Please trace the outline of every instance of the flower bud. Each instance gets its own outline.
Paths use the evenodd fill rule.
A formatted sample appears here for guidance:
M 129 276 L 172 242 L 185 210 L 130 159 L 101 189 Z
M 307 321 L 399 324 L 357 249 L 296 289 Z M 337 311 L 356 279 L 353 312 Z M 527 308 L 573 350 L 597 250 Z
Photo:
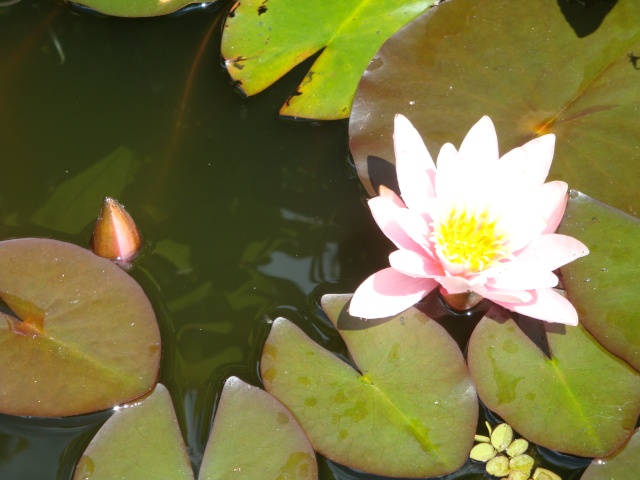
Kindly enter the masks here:
M 141 237 L 132 218 L 118 201 L 109 197 L 105 197 L 100 213 L 97 220 L 91 240 L 91 249 L 96 255 L 113 260 L 127 262 L 134 258 L 137 254 L 141 246 Z

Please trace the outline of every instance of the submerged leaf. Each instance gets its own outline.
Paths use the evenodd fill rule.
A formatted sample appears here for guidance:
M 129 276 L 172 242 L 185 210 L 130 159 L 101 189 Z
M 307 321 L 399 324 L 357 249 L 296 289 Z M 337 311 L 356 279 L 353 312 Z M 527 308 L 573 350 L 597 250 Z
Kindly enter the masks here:
M 130 180 L 139 163 L 128 148 L 120 147 L 86 169 L 60 184 L 42 207 L 34 213 L 31 219 L 32 223 L 67 233 L 77 234 L 95 218 L 97 206 L 101 204 L 105 195 L 120 197 L 126 185 Z
M 145 294 L 136 282 L 113 263 L 75 245 L 48 239 L 20 239 L 0 242 L 0 298 L 6 306 L 0 314 L 0 363 L 5 366 L 0 373 L 0 412 L 15 415 L 46 416 L 68 416 L 99 410 L 129 401 L 149 391 L 156 381 L 160 359 L 160 335 L 153 310 Z
M 478 412 L 477 398 L 461 353 L 456 343 L 439 324 L 413 308 L 394 318 L 381 321 L 366 321 L 349 316 L 345 307 L 350 295 L 332 295 L 323 297 L 323 307 L 345 341 L 356 368 L 350 366 L 312 341 L 296 326 L 281 317 L 275 321 L 263 351 L 261 370 L 265 388 L 287 406 L 297 418 L 317 451 L 335 461 L 351 467 L 380 475 L 410 477 L 428 477 L 441 475 L 458 469 L 465 461 L 473 444 Z
M 73 480 L 105 480 L 124 479 L 147 480 L 193 480 L 193 474 L 169 393 L 162 384 L 157 384 L 155 390 L 149 396 L 138 402 L 118 408 L 97 433 L 78 462 Z
M 305 59 L 323 50 L 296 91 L 280 110 L 281 115 L 325 120 L 348 118 L 358 82 L 367 64 L 384 41 L 393 33 L 435 3 L 435 0 L 399 0 L 389 1 L 367 0 L 312 0 L 292 2 L 285 0 L 244 0 L 234 5 L 226 21 L 222 41 L 222 52 L 228 72 L 246 95 L 253 95 L 264 90 Z
M 268 393 L 258 388 L 247 384 L 236 377 L 230 377 L 226 382 L 222 392 L 200 470 L 199 480 L 225 479 L 229 478 L 251 480 L 261 478 L 300 480 L 318 479 L 318 471 L 314 450 L 294 417 L 281 403 Z
M 640 297 L 638 293 L 638 280 L 640 276 L 640 220 L 608 206 L 579 192 L 572 191 L 564 218 L 559 228 L 560 233 L 577 236 L 590 247 L 590 256 L 561 268 L 563 282 L 570 300 L 578 310 L 581 322 L 600 343 L 613 353 L 624 359 L 636 369 L 640 371 L 640 322 L 637 315 L 640 310 Z
M 639 116 L 636 108 L 640 99 L 640 71 L 633 59 L 640 54 L 640 11 L 636 0 L 619 0 L 603 19 L 600 27 L 590 35 L 579 37 L 558 4 L 571 2 L 551 0 L 497 2 L 492 0 L 452 0 L 427 12 L 389 39 L 370 63 L 358 87 L 350 124 L 350 145 L 360 177 L 370 193 L 374 194 L 380 184 L 395 186 L 392 134 L 394 114 L 401 113 L 409 118 L 421 134 L 434 158 L 442 144 L 449 142 L 458 145 L 469 128 L 484 115 L 489 115 L 496 124 L 502 154 L 545 132 L 557 134 L 556 151 L 550 178 L 565 180 L 570 185 L 626 212 L 638 215 L 640 202 L 636 187 L 640 180 Z M 584 11 L 595 13 L 589 6 Z
M 522 330 L 507 311 L 496 306 L 478 324 L 470 339 L 467 360 L 480 398 L 487 407 L 498 414 L 521 435 L 530 441 L 548 448 L 576 455 L 591 457 L 609 454 L 623 443 L 631 433 L 640 412 L 640 374 L 605 349 L 580 325 L 575 327 L 543 322 L 553 358 L 549 358 Z M 519 316 L 521 322 L 536 321 Z

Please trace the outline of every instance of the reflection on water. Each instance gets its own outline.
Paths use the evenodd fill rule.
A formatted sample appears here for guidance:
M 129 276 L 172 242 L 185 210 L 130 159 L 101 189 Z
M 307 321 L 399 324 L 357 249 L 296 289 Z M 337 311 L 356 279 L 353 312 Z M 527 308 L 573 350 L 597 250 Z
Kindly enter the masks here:
M 71 478 L 75 464 L 87 444 L 99 428 L 111 415 L 110 410 L 91 414 L 61 419 L 42 419 L 15 417 L 0 415 L 0 478 L 10 480 L 16 479 L 57 478 Z

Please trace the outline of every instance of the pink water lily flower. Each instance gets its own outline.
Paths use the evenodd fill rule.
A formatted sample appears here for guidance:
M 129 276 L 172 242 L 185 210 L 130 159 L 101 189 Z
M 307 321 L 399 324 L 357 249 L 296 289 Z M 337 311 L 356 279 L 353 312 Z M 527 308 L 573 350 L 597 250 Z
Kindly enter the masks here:
M 404 116 L 396 114 L 394 137 L 396 168 L 401 197 L 388 188 L 381 187 L 380 195 L 368 201 L 375 220 L 383 232 L 399 248 L 389 255 L 390 266 L 370 276 L 356 291 L 349 306 L 351 315 L 368 319 L 385 317 L 397 314 L 413 305 L 438 286 L 445 295 L 468 294 L 486 298 L 512 311 L 550 322 L 578 325 L 577 312 L 570 302 L 553 289 L 559 281 L 553 270 L 589 253 L 587 247 L 575 238 L 554 233 L 564 213 L 568 198 L 566 182 L 557 181 L 545 182 L 554 154 L 555 136 L 551 134 L 534 139 L 500 157 L 496 132 L 490 117 L 484 116 L 469 131 L 458 150 L 448 142 L 441 149 L 435 165 L 418 132 Z

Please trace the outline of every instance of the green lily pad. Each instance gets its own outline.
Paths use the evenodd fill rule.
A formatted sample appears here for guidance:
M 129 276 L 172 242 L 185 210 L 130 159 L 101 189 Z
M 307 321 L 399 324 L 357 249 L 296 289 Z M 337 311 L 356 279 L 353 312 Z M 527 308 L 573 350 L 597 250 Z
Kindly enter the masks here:
M 595 459 L 583 474 L 580 480 L 626 479 L 631 478 L 632 472 L 636 472 L 640 471 L 640 429 L 636 429 L 635 433 L 631 437 L 625 445 L 611 455 L 607 457 Z
M 217 409 L 216 414 L 199 475 L 200 480 L 224 479 L 228 478 L 253 480 L 259 478 L 306 480 L 318 479 L 318 469 L 314 451 L 305 434 L 291 413 L 277 400 L 271 395 L 256 387 L 249 385 L 236 377 L 230 377 L 226 382 Z
M 593 33 L 580 37 L 562 12 L 559 0 L 545 0 L 498 2 L 490 0 L 453 0 L 427 12 L 390 38 L 371 61 L 361 81 L 354 101 L 350 126 L 350 145 L 360 177 L 371 194 L 382 184 L 395 186 L 395 175 L 392 136 L 393 118 L 396 113 L 404 114 L 414 123 L 435 159 L 441 145 L 449 141 L 458 147 L 471 126 L 486 114 L 495 122 L 502 154 L 541 134 L 552 133 L 557 135 L 556 152 L 549 178 L 565 180 L 569 185 L 635 216 L 640 209 L 637 186 L 640 181 L 640 136 L 640 116 L 637 111 L 640 94 L 640 67 L 634 57 L 640 55 L 640 10 L 636 0 L 619 0 L 602 20 L 601 24 Z M 585 5 L 586 16 L 597 13 L 597 9 Z
M 30 238 L 0 242 L 0 298 L 6 306 L 0 313 L 0 363 L 5 366 L 0 373 L 0 412 L 15 415 L 44 416 L 68 416 L 104 409 L 137 398 L 150 390 L 156 382 L 160 358 L 160 335 L 153 310 L 145 294 L 135 281 L 113 263 L 75 245 L 54 240 Z
M 436 2 L 432 0 L 397 0 L 390 2 L 371 0 L 359 0 L 346 2 L 342 0 L 312 0 L 293 2 L 285 0 L 242 0 L 232 8 L 225 24 L 221 48 L 227 70 L 243 93 L 250 96 L 264 90 L 301 62 L 318 52 L 323 50 L 296 91 L 281 108 L 280 114 L 286 116 L 329 120 L 347 118 L 358 82 L 365 68 L 378 49 L 389 36 Z
M 640 371 L 640 297 L 638 293 L 638 280 L 640 276 L 640 220 L 599 202 L 579 192 L 572 191 L 565 215 L 559 228 L 560 233 L 577 237 L 589 247 L 590 255 L 561 268 L 563 282 L 570 300 L 578 310 L 581 322 L 600 343 L 613 353 L 624 359 L 636 369 Z
M 193 480 L 193 474 L 169 393 L 162 384 L 157 384 L 155 390 L 146 398 L 141 401 L 119 408 L 97 433 L 78 462 L 73 480 L 105 480 L 122 479 L 151 480 Z
M 288 407 L 299 421 L 317 451 L 338 463 L 378 475 L 412 477 L 433 477 L 456 470 L 464 464 L 472 446 L 477 422 L 478 404 L 474 387 L 457 344 L 439 324 L 413 308 L 392 319 L 367 321 L 350 317 L 345 307 L 351 296 L 345 295 L 323 296 L 323 307 L 343 338 L 356 368 L 347 364 L 309 339 L 299 328 L 281 317 L 275 321 L 263 351 L 261 370 L 265 388 Z
M 107 15 L 123 17 L 148 17 L 166 15 L 174 12 L 190 4 L 197 3 L 191 0 L 162 0 L 158 1 L 140 0 L 74 0 L 75 3 L 87 6 L 99 12 Z
M 546 323 L 538 324 L 545 328 L 551 359 L 529 338 L 504 309 L 495 306 L 478 324 L 470 339 L 467 360 L 480 398 L 488 408 L 497 413 L 522 436 L 528 440 L 551 449 L 576 455 L 591 457 L 607 455 L 624 443 L 633 430 L 640 411 L 640 374 L 623 361 L 606 350 L 580 325 L 575 327 Z M 537 322 L 537 320 L 522 318 L 522 322 Z

